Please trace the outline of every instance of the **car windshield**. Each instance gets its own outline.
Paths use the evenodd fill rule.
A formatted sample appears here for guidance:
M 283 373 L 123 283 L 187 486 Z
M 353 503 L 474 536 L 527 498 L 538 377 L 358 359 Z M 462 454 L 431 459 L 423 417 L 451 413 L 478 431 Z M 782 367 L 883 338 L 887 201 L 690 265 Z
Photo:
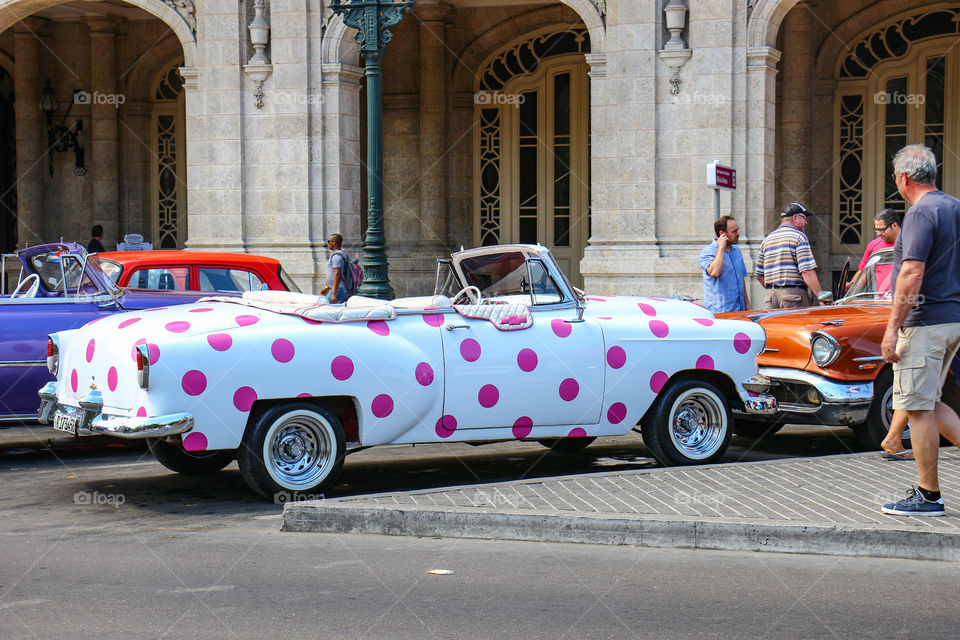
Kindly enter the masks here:
M 115 284 L 119 283 L 119 280 L 123 272 L 123 265 L 114 261 L 103 258 L 95 257 L 91 257 L 90 260 L 96 262 L 107 277 Z
M 842 301 L 860 302 L 867 301 L 891 301 L 891 279 L 893 264 L 893 251 L 887 250 L 878 252 L 872 256 L 864 268 L 855 279 L 844 295 Z

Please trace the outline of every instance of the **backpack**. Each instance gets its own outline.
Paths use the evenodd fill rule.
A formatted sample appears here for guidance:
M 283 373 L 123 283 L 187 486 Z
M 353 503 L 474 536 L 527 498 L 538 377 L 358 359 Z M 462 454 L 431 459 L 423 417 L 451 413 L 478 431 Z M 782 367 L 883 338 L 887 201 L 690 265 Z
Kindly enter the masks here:
M 357 261 L 352 260 L 344 251 L 338 250 L 337 252 L 343 257 L 345 265 L 342 270 L 342 281 L 349 295 L 355 295 L 363 283 L 364 274 L 362 268 Z

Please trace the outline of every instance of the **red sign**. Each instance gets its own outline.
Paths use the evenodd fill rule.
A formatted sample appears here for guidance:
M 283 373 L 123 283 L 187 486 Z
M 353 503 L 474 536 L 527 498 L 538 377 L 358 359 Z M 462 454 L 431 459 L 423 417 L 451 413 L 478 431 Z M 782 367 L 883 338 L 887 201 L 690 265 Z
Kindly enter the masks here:
M 736 189 L 736 170 L 730 167 L 723 166 L 715 162 L 707 164 L 707 180 L 708 186 L 715 188 Z

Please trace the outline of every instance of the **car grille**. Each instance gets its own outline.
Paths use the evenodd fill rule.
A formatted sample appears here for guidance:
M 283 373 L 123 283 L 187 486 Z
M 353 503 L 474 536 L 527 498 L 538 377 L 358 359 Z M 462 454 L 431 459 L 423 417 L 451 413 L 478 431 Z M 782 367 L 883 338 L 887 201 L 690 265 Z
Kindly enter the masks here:
M 808 392 L 812 388 L 810 384 L 799 382 L 793 382 L 779 381 L 771 390 L 781 410 L 801 412 L 812 412 L 818 410 L 820 406 L 820 402 L 812 404 L 807 396 Z

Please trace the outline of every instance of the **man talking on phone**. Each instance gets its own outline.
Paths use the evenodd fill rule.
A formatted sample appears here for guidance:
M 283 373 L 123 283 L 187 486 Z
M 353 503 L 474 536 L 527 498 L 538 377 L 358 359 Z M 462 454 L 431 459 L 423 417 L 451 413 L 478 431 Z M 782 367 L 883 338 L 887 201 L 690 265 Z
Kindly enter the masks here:
M 701 251 L 699 261 L 703 275 L 703 305 L 712 312 L 717 313 L 747 310 L 749 304 L 745 282 L 747 272 L 742 255 L 737 245 L 740 235 L 739 224 L 731 216 L 721 216 L 714 224 L 716 239 Z

